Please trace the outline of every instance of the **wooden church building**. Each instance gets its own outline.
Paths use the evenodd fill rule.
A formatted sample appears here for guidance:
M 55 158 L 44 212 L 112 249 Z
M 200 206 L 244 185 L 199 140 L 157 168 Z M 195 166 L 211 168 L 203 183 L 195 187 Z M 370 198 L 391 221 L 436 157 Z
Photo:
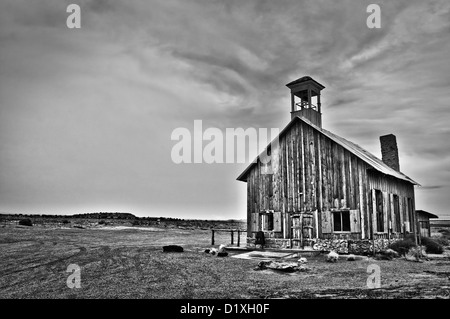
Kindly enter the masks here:
M 400 171 L 398 152 L 395 136 L 391 134 L 380 137 L 382 160 L 355 144 L 322 128 L 322 108 L 320 98 L 321 92 L 325 87 L 310 77 L 305 76 L 287 84 L 291 94 L 291 120 L 275 140 L 278 142 L 269 144 L 264 152 L 244 170 L 237 180 L 247 182 L 247 245 L 253 245 L 258 232 L 264 232 L 265 247 L 280 248 L 318 249 L 335 245 L 350 247 L 352 243 L 364 242 L 372 248 L 400 238 L 409 233 L 416 233 L 415 199 L 414 186 L 419 184 Z

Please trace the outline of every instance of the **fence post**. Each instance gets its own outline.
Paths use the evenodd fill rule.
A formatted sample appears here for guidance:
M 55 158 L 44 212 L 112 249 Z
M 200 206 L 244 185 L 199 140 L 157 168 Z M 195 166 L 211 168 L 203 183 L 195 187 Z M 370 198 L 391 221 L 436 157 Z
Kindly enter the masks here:
M 238 237 L 237 238 L 237 246 L 240 247 L 240 230 L 238 230 L 237 233 Z
M 234 243 L 234 233 L 232 229 L 231 231 L 231 245 L 235 244 Z
M 212 229 L 212 236 L 211 241 L 211 245 L 214 245 L 214 229 Z

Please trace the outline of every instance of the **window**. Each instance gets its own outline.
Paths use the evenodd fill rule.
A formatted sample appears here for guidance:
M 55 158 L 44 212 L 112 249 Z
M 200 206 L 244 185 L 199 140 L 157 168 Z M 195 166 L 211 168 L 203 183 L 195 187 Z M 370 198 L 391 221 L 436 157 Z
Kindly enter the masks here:
M 419 224 L 420 222 L 420 227 L 423 229 L 428 229 L 429 227 L 429 222 L 427 221 L 420 221 Z
M 261 212 L 260 215 L 260 220 L 261 230 L 264 231 L 273 231 L 274 229 L 274 214 L 271 212 Z
M 377 231 L 378 232 L 384 232 L 384 220 L 383 203 L 383 199 L 382 192 L 379 190 L 375 190 L 375 194 L 376 202 L 375 206 L 376 210 Z
M 393 194 L 393 202 L 395 223 L 395 231 L 398 233 L 402 232 L 401 231 L 400 210 L 399 199 L 398 195 Z
M 411 198 L 407 198 L 408 211 L 409 221 L 411 226 L 411 230 L 412 232 L 414 228 L 415 230 L 415 227 L 413 227 L 414 223 L 413 208 L 413 203 Z
M 350 232 L 350 213 L 347 209 L 347 211 L 341 211 L 333 212 L 333 228 L 335 232 Z
M 267 174 L 268 189 L 269 197 L 273 197 L 273 174 Z

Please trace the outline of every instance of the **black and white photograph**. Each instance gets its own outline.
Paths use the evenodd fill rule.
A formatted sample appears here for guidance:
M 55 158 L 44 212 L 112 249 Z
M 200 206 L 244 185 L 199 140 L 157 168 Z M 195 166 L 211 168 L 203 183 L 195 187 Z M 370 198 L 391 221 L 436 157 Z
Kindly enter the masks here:
M 199 317 L 277 317 L 277 309 L 286 305 L 297 310 L 306 299 L 319 303 L 332 299 L 399 300 L 450 299 L 450 0 L 147 0 L 0 0 L 0 300 L 144 299 L 171 318 Z

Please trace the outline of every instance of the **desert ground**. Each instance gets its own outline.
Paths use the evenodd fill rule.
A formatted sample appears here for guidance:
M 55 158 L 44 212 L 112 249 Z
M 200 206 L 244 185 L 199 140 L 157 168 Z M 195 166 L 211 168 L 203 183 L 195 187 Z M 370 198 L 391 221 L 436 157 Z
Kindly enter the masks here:
M 178 298 L 243 298 L 247 299 L 262 298 L 403 298 L 450 298 L 450 259 L 447 249 L 444 256 L 420 262 L 414 262 L 399 258 L 391 260 L 376 260 L 368 257 L 355 261 L 348 261 L 341 257 L 337 263 L 327 263 L 324 254 L 307 258 L 308 272 L 283 273 L 271 270 L 254 270 L 259 261 L 255 259 L 246 260 L 230 257 L 243 251 L 229 250 L 228 257 L 218 257 L 203 252 L 207 248 L 211 248 L 211 231 L 207 229 L 186 229 L 151 226 L 112 226 L 77 228 L 66 225 L 51 227 L 40 225 L 29 227 L 6 223 L 0 226 L 0 298 Z M 379 265 L 381 274 L 381 288 L 371 289 L 367 287 L 367 267 L 371 264 Z M 66 270 L 70 264 L 77 264 L 81 270 L 81 288 L 68 288 L 67 280 L 71 273 Z M 230 233 L 216 233 L 214 247 L 230 243 Z M 171 244 L 184 247 L 183 253 L 163 253 L 162 246 Z M 241 235 L 241 243 L 245 243 L 245 234 Z

